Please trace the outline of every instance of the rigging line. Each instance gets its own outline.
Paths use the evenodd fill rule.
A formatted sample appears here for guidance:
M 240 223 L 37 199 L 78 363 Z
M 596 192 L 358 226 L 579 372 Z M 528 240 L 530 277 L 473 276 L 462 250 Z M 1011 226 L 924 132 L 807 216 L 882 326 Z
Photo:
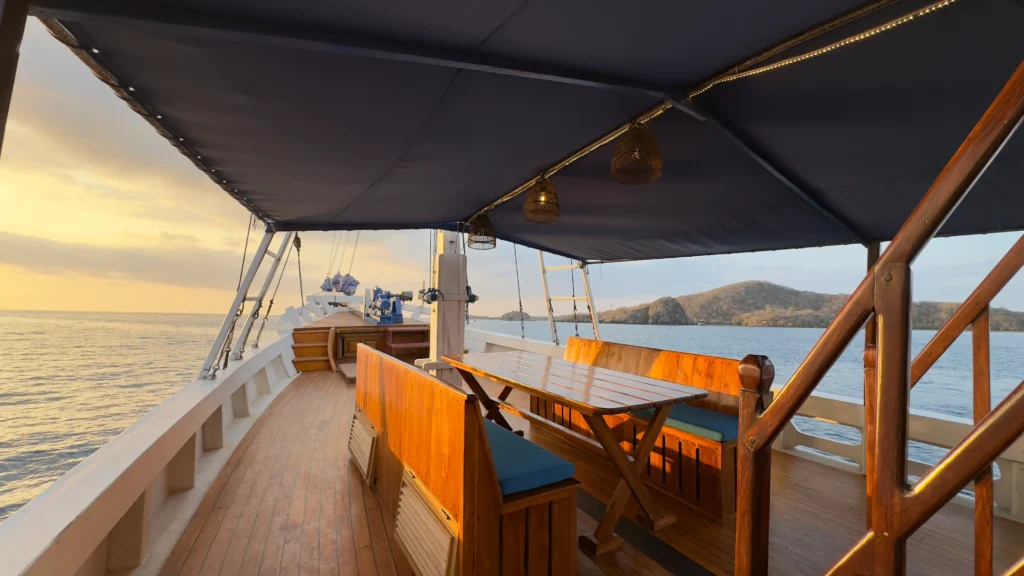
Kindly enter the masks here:
M 515 266 L 519 311 L 519 316 L 521 327 L 521 338 L 525 340 L 525 323 L 523 315 L 523 307 L 521 294 L 520 279 L 518 264 L 516 245 L 514 242 L 513 247 Z
M 347 245 L 351 235 L 351 231 L 345 231 L 345 238 L 340 257 L 338 261 L 338 266 L 336 272 L 340 274 L 340 269 L 343 265 L 344 260 L 347 249 Z M 332 259 L 332 268 L 334 268 L 334 263 Z
M 245 244 L 242 257 L 236 291 L 240 288 L 242 280 L 249 242 L 250 238 L 250 234 L 252 229 L 255 216 L 251 212 L 247 230 Z
M 572 289 L 573 315 L 574 327 L 575 335 L 578 339 L 579 336 L 578 325 L 578 316 L 576 296 L 574 279 L 575 275 L 574 269 L 570 268 L 570 273 Z
M 297 258 L 299 279 L 300 295 L 300 303 L 302 309 L 306 308 L 305 303 L 305 295 L 303 285 L 301 261 L 301 241 L 297 232 L 293 244 L 296 250 Z
M 274 291 L 271 296 L 266 313 L 264 314 L 261 325 L 256 337 L 253 347 L 257 349 L 264 328 L 270 316 L 273 305 L 280 286 L 286 271 L 287 264 L 294 245 L 294 243 L 290 243 L 286 256 L 281 267 L 281 272 L 276 283 Z
M 339 237 L 342 231 L 335 231 L 329 256 L 329 261 L 327 269 L 325 275 L 329 277 L 330 275 L 330 269 L 333 269 L 334 265 L 335 258 L 337 254 L 337 249 L 339 242 Z
M 347 274 L 351 275 L 352 268 L 354 264 L 354 260 L 356 253 L 360 237 L 361 231 L 357 231 L 352 253 L 350 257 L 350 262 Z M 340 263 L 339 268 L 340 270 Z

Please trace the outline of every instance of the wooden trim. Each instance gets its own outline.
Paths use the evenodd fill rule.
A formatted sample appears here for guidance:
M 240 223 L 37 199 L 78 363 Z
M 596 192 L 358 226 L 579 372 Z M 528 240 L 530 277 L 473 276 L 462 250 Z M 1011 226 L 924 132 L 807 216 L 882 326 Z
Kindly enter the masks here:
M 958 308 L 915 358 L 911 370 L 911 386 L 916 385 L 924 375 L 945 352 L 950 346 L 990 304 L 992 300 L 1020 270 L 1024 264 L 1024 235 L 1022 235 L 971 294 Z
M 736 520 L 735 564 L 737 574 L 766 574 L 768 565 L 771 465 L 771 449 L 757 451 L 752 449 L 748 438 L 745 446 L 737 447 Z M 741 386 L 739 419 L 738 426 L 741 438 L 747 437 L 751 427 L 756 424 L 761 413 L 765 410 L 766 394 L 770 394 L 770 385 L 774 378 L 774 365 L 764 356 L 748 355 L 741 361 L 738 370 Z
M 580 482 L 574 479 L 567 479 L 552 485 L 545 486 L 535 489 L 510 495 L 507 499 L 504 500 L 500 509 L 501 514 L 505 514 L 533 506 L 539 503 L 546 502 L 556 498 L 562 497 L 563 493 L 573 492 L 580 486 Z
M 875 309 L 878 320 L 878 375 L 876 396 L 875 465 L 867 481 L 872 490 L 871 528 L 876 537 L 872 552 L 872 574 L 904 574 L 906 569 L 906 540 L 898 535 L 897 529 L 902 521 L 902 497 L 907 478 L 910 344 L 911 272 L 908 264 L 884 264 L 875 268 Z
M 877 375 L 876 369 L 877 365 L 877 317 L 872 313 L 865 323 L 865 345 L 862 357 L 864 366 L 863 383 L 864 428 L 862 435 L 865 453 L 864 462 L 865 475 L 869 476 L 873 474 L 874 460 L 872 456 L 874 454 L 876 393 Z M 867 244 L 867 273 L 872 270 L 880 255 L 880 242 L 874 241 Z M 865 511 L 866 527 L 870 530 L 872 491 L 872 487 L 866 484 L 866 502 Z
M 991 576 L 993 572 L 993 517 L 994 513 L 993 472 L 992 466 L 988 464 L 975 479 L 975 525 L 974 540 L 976 576 Z M 983 420 L 991 411 L 990 372 L 990 341 L 989 308 L 986 306 L 973 322 L 972 328 L 973 416 L 976 424 Z
M 330 367 L 332 372 L 337 372 L 338 370 L 336 355 L 337 335 L 335 327 L 331 327 L 328 332 L 327 349 L 327 354 Z

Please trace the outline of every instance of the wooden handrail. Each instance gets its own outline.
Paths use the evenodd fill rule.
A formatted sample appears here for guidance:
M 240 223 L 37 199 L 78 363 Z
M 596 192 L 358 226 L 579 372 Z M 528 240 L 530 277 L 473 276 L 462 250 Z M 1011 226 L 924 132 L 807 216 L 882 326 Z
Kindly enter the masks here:
M 337 347 L 336 327 L 331 327 L 328 332 L 327 353 L 330 367 L 333 373 L 338 371 L 336 357 L 336 345 Z
M 880 286 L 897 286 L 909 279 L 909 267 L 986 169 L 1024 118 L 1024 62 L 1021 63 L 906 221 L 895 237 L 834 319 L 779 396 L 749 427 L 741 428 L 742 448 L 737 451 L 737 504 L 735 570 L 738 575 L 767 574 L 768 504 L 756 501 L 770 496 L 771 464 L 765 453 L 874 310 L 878 295 L 892 317 L 909 321 L 910 293 L 905 287 L 888 294 L 875 295 Z M 872 504 L 871 531 L 835 566 L 834 570 L 863 569 L 867 564 L 864 558 L 871 555 L 871 563 L 888 572 L 905 560 L 903 553 L 905 536 L 892 534 L 896 527 L 907 527 L 902 484 L 905 480 L 905 457 L 894 464 L 891 457 L 901 453 L 899 446 L 906 438 L 906 398 L 909 394 L 909 322 L 903 336 L 893 327 L 890 337 L 880 342 L 877 349 L 879 385 L 875 400 L 882 395 L 881 384 L 887 384 L 887 408 L 875 423 L 876 448 L 869 458 L 887 457 L 876 463 Z M 955 486 L 961 486 L 995 458 L 1020 432 L 1010 434 L 1019 427 L 1024 430 L 1024 412 L 1012 423 L 1001 416 L 1024 411 L 1024 398 L 1018 402 L 1009 398 L 972 431 L 943 462 L 954 472 L 935 475 L 948 468 L 939 466 L 929 475 L 928 494 L 912 499 L 913 505 L 922 507 L 922 517 L 930 506 L 941 507 L 939 499 Z M 1010 397 L 1024 397 L 1024 384 Z M 992 444 L 986 447 L 976 444 L 979 437 Z M 974 470 L 958 485 L 963 472 Z M 885 438 L 885 450 L 878 442 Z M 879 471 L 879 462 L 888 467 Z
M 916 385 L 924 375 L 976 318 L 991 302 L 1024 265 L 1024 235 L 1022 235 L 986 277 L 945 323 L 915 358 L 911 370 L 911 386 Z
M 978 179 L 1019 124 L 1024 113 L 1024 63 L 1022 63 L 929 189 L 877 262 L 872 270 L 895 263 L 912 263 Z M 852 339 L 873 309 L 873 273 L 869 273 L 854 292 L 777 398 L 745 435 L 744 443 L 749 449 L 759 450 L 770 444 L 803 403 Z

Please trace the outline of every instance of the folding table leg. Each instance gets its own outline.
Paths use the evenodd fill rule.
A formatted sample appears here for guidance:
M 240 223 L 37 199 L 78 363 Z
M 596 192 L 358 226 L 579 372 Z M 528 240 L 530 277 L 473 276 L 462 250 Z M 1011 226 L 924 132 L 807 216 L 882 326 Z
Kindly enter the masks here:
M 632 460 L 627 455 L 601 415 L 584 416 L 592 431 L 610 457 L 622 476 L 612 496 L 607 505 L 605 515 L 594 534 L 579 536 L 580 548 L 589 555 L 596 556 L 618 548 L 622 545 L 622 539 L 614 534 L 614 530 L 628 502 L 630 492 L 636 498 L 643 512 L 638 520 L 649 529 L 656 530 L 663 528 L 675 522 L 675 516 L 662 514 L 656 507 L 651 496 L 639 475 L 645 465 L 668 416 L 671 407 L 666 405 L 657 408 L 637 446 Z
M 484 417 L 494 422 L 511 431 L 512 427 L 504 417 L 500 410 L 500 405 L 491 398 L 480 384 L 475 375 L 462 369 L 458 369 L 459 373 L 479 399 L 485 410 Z M 503 401 L 511 392 L 511 387 L 506 385 L 499 396 Z

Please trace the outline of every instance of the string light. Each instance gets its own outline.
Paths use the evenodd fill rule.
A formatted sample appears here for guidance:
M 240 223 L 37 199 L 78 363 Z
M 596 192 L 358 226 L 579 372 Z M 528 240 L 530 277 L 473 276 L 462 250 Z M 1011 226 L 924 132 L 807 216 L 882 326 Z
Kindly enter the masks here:
M 876 35 L 912 21 L 917 17 L 929 14 L 939 9 L 953 4 L 956 0 L 943 0 L 910 14 L 851 37 L 845 39 L 816 50 L 769 65 L 721 78 L 688 95 L 689 99 L 695 97 L 717 85 L 774 70 L 799 62 L 807 60 L 872 37 Z

